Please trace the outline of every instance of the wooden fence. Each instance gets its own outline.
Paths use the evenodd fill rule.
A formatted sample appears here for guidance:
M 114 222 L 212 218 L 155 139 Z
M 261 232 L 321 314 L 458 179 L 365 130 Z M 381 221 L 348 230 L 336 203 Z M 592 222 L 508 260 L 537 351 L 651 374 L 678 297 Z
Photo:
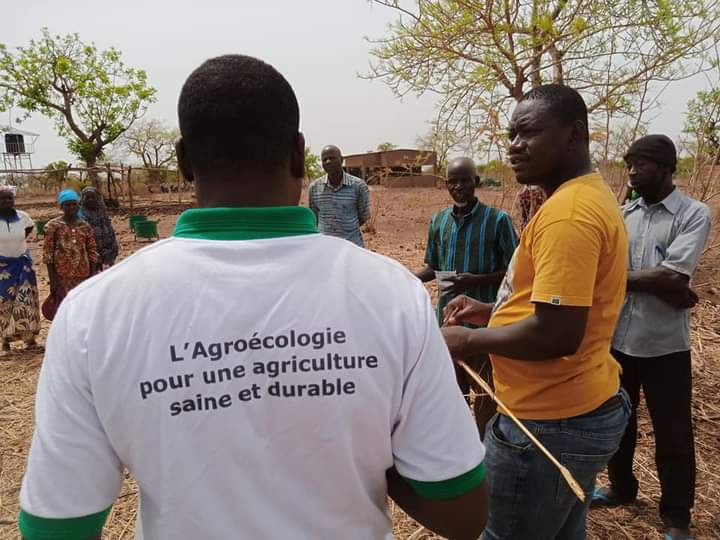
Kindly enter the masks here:
M 152 186 L 157 185 L 162 191 L 177 192 L 178 196 L 178 202 L 182 202 L 182 191 L 187 185 L 179 169 L 159 169 L 143 167 L 137 167 L 121 164 L 106 164 L 93 167 L 81 167 L 69 165 L 65 168 L 53 169 L 20 169 L 0 170 L 0 178 L 4 178 L 4 182 L 23 188 L 27 188 L 39 184 L 46 190 L 54 189 L 56 194 L 70 182 L 76 181 L 80 184 L 88 181 L 107 198 L 116 201 L 120 204 L 125 203 L 133 209 L 136 194 L 133 185 L 133 174 L 137 177 L 141 172 L 152 177 L 152 171 L 161 172 L 166 175 L 175 176 L 175 181 L 171 183 L 148 183 L 148 188 L 152 194 Z

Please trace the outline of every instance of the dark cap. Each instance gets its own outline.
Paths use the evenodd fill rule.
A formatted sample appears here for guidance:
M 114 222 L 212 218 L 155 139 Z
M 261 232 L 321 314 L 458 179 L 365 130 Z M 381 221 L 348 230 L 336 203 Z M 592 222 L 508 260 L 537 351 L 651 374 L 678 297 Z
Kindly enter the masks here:
M 633 142 L 625 155 L 625 159 L 631 156 L 637 156 L 646 158 L 662 165 L 669 166 L 674 173 L 677 163 L 677 154 L 675 146 L 673 142 L 669 137 L 659 134 L 655 134 L 642 137 Z

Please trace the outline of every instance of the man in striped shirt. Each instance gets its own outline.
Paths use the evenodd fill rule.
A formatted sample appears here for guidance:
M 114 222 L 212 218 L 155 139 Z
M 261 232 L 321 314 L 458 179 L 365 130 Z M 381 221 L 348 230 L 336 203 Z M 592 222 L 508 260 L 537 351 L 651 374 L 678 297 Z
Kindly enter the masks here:
M 447 169 L 447 188 L 454 202 L 453 206 L 435 213 L 430 222 L 425 259 L 426 267 L 415 273 L 424 283 L 436 277 L 436 272 L 446 272 L 438 282 L 439 290 L 437 312 L 439 323 L 443 324 L 443 309 L 454 297 L 464 294 L 478 300 L 494 303 L 499 288 L 517 246 L 517 238 L 510 216 L 501 210 L 485 205 L 476 198 L 475 191 L 480 181 L 474 161 L 469 158 L 457 158 L 450 162 Z M 484 434 L 486 421 L 495 413 L 496 408 L 492 400 L 479 398 L 474 401 L 475 418 L 480 433 Z M 485 380 L 492 381 L 492 372 L 487 354 L 465 359 Z M 457 382 L 463 394 L 468 394 L 473 384 L 463 370 L 456 368 Z
M 461 294 L 486 302 L 494 302 L 501 282 L 517 245 L 517 238 L 510 216 L 504 211 L 482 204 L 475 195 L 475 189 L 479 184 L 476 166 L 471 158 L 456 158 L 447 167 L 447 188 L 454 202 L 453 206 L 435 213 L 430 222 L 425 259 L 426 266 L 415 274 L 424 282 L 434 279 L 436 272 L 455 272 L 455 275 L 446 276 L 441 280 L 449 285 L 439 292 L 437 315 L 441 324 L 443 319 L 443 309 L 452 298 Z
M 370 218 L 370 211 L 369 192 L 367 184 L 361 179 L 346 173 L 342 167 L 343 158 L 340 149 L 331 145 L 325 147 L 320 154 L 323 168 L 327 174 L 313 182 L 309 189 L 309 207 L 315 213 L 318 223 L 318 228 L 321 233 L 342 238 L 364 247 L 364 243 L 360 227 Z

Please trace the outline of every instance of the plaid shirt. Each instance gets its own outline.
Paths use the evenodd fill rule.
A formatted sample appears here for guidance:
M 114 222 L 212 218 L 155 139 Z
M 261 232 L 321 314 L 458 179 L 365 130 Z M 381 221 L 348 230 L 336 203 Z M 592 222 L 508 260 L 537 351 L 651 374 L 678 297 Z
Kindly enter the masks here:
M 370 216 L 369 190 L 367 184 L 360 178 L 344 173 L 341 185 L 335 188 L 328 182 L 327 175 L 318 179 L 311 184 L 309 190 L 309 206 L 316 216 L 318 221 L 318 228 L 321 233 L 343 238 L 364 248 L 364 243 L 360 229 L 360 226 L 368 220 Z

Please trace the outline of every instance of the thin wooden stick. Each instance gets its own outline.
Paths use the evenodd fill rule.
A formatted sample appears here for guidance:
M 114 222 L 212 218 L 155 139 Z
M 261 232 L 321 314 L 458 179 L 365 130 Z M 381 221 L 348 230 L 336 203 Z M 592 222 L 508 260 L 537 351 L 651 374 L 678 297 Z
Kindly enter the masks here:
M 570 471 L 557 460 L 512 412 L 501 402 L 487 382 L 482 379 L 474 370 L 463 361 L 456 361 L 468 374 L 497 404 L 500 408 L 502 412 L 512 419 L 523 432 L 549 460 L 550 462 L 558 468 L 566 482 L 577 497 L 583 502 L 585 501 L 585 494 L 582 488 L 572 475 Z

